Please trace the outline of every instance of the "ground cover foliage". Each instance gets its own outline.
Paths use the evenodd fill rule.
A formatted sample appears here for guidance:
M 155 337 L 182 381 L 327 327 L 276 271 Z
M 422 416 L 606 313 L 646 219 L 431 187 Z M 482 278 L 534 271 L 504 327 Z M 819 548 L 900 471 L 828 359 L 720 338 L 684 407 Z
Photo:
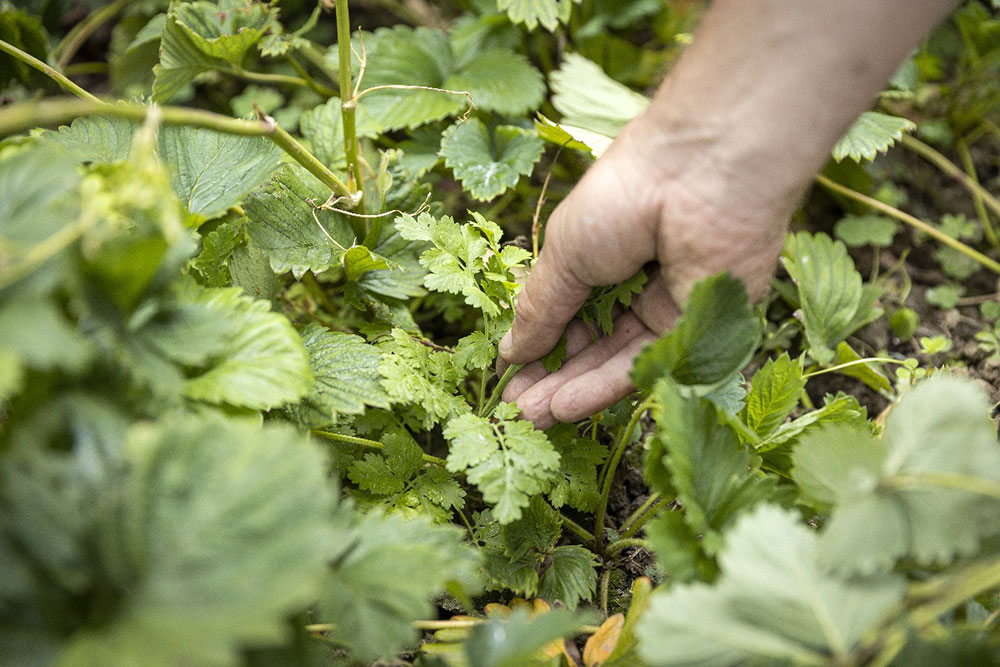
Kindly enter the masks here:
M 995 421 L 1000 362 L 997 289 L 1000 207 L 1000 24 L 995 3 L 967 2 L 910 57 L 838 145 L 794 221 L 770 296 L 752 305 L 740 281 L 722 273 L 697 283 L 675 328 L 643 352 L 632 371 L 636 394 L 582 423 L 537 430 L 499 397 L 516 368 L 494 377 L 497 343 L 513 322 L 512 305 L 544 238 L 544 217 L 631 118 L 687 43 L 702 8 L 695 3 L 636 0 L 475 0 L 443 3 L 351 2 L 323 2 L 34 0 L 0 7 L 0 660 L 22 665 L 367 664 L 383 658 L 426 665 L 991 664 L 1000 661 L 996 626 L 1000 584 L 1000 452 Z M 641 273 L 619 286 L 596 289 L 579 315 L 601 337 L 647 279 Z M 553 371 L 566 355 L 565 342 L 543 361 Z

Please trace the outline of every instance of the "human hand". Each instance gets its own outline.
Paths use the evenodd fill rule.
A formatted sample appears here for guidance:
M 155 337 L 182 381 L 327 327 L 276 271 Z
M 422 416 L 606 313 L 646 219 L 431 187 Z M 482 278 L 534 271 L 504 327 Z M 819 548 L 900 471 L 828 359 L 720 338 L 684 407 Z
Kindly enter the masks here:
M 558 421 L 575 421 L 607 407 L 634 390 L 629 375 L 634 357 L 649 343 L 673 325 L 694 282 L 725 269 L 745 281 L 752 298 L 765 294 L 784 235 L 785 225 L 797 198 L 787 191 L 778 196 L 755 187 L 746 174 L 735 173 L 720 145 L 710 137 L 672 136 L 646 116 L 631 122 L 548 219 L 544 247 L 517 301 L 514 326 L 501 344 L 500 371 L 508 363 L 529 363 L 509 384 L 503 395 L 504 401 L 516 401 L 524 417 L 543 429 Z M 620 283 L 651 262 L 644 290 L 633 299 L 632 307 L 617 316 L 611 336 L 593 339 L 589 326 L 572 319 L 594 286 Z M 555 346 L 567 325 L 567 360 L 557 372 L 549 375 L 537 360 Z

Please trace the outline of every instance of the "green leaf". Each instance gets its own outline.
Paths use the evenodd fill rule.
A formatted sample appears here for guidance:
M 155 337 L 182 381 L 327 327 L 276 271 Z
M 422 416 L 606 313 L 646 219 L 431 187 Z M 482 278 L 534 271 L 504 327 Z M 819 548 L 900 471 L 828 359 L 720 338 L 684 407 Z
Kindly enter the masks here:
M 25 11 L 6 9 L 11 5 L 6 5 L 3 11 L 0 11 L 0 39 L 44 62 L 48 60 L 48 51 L 47 36 L 41 21 Z M 46 85 L 46 78 L 27 64 L 6 53 L 0 53 L 0 89 L 6 89 L 9 83 L 17 81 L 32 89 Z
M 378 369 L 382 376 L 382 386 L 394 404 L 411 405 L 419 422 L 427 429 L 453 415 L 469 411 L 469 407 L 460 396 L 456 396 L 459 384 L 465 375 L 447 352 L 434 350 L 414 340 L 403 330 L 397 328 L 392 330 L 390 339 L 380 344 L 383 357 Z
M 834 229 L 835 235 L 847 245 L 853 247 L 860 247 L 868 245 L 876 247 L 888 247 L 892 245 L 893 238 L 899 228 L 899 223 L 892 219 L 884 216 L 870 214 L 861 216 L 850 215 L 837 222 Z
M 366 90 L 380 86 L 419 86 L 425 89 L 381 89 L 366 93 L 359 99 L 358 106 L 371 121 L 371 129 L 379 133 L 404 128 L 412 128 L 456 114 L 469 105 L 466 95 L 443 92 L 446 77 L 454 71 L 453 55 L 446 36 L 443 32 L 422 27 L 414 29 L 402 26 L 392 28 L 380 28 L 366 38 L 367 64 L 363 85 Z M 434 87 L 441 90 L 427 90 Z
M 62 126 L 56 131 L 45 131 L 42 136 L 65 147 L 79 160 L 85 162 L 105 162 L 110 163 L 123 161 L 128 157 L 132 144 L 133 135 L 138 127 L 137 122 L 126 119 L 104 116 L 76 118 L 69 126 Z
M 382 377 L 379 372 L 382 356 L 378 349 L 358 336 L 331 331 L 317 324 L 311 324 L 301 331 L 302 340 L 309 357 L 309 363 L 313 379 L 312 387 L 302 401 L 292 409 L 304 423 L 324 425 L 336 422 L 339 414 L 362 414 L 367 406 L 389 408 L 391 400 L 382 385 Z
M 545 88 L 541 74 L 529 62 L 525 56 L 507 49 L 490 49 L 479 53 L 461 67 L 460 71 L 448 77 L 444 83 L 444 88 L 469 92 L 476 107 L 480 109 L 508 116 L 519 116 L 536 110 L 542 104 Z
M 888 417 L 881 441 L 874 440 L 868 432 L 826 429 L 805 436 L 793 455 L 795 479 L 816 503 L 836 506 L 821 538 L 821 563 L 836 571 L 867 573 L 888 568 L 898 558 L 906 556 L 924 564 L 944 564 L 959 556 L 975 555 L 982 538 L 1000 533 L 997 500 L 974 492 L 977 483 L 996 486 L 1000 481 L 1000 453 L 987 399 L 974 383 L 938 374 L 906 393 Z
M 6 302 L 0 301 L 0 354 L 12 355 L 6 358 L 4 362 L 44 370 L 56 370 L 81 371 L 93 355 L 94 347 L 60 311 L 51 301 L 24 298 Z
M 567 505 L 582 512 L 593 512 L 596 508 L 600 495 L 597 480 L 598 468 L 604 461 L 608 455 L 607 447 L 595 439 L 587 437 L 579 437 L 576 426 L 572 424 L 558 424 L 548 430 L 546 434 L 560 456 L 560 468 L 548 496 L 553 506 L 557 508 Z
M 794 441 L 800 436 L 816 425 L 836 423 L 845 423 L 860 427 L 867 425 L 867 411 L 860 404 L 856 398 L 842 393 L 836 395 L 825 395 L 824 400 L 824 405 L 776 428 L 773 432 L 762 439 L 756 446 L 759 451 L 764 452 L 787 444 Z
M 829 660 L 846 660 L 863 635 L 900 602 L 904 592 L 904 581 L 896 575 L 885 574 L 864 578 L 841 579 L 827 574 L 817 565 L 817 535 L 800 523 L 795 513 L 765 504 L 741 518 L 726 536 L 726 544 L 719 557 L 722 575 L 712 586 L 700 583 L 678 586 L 665 593 L 654 593 L 648 610 L 639 622 L 640 654 L 650 665 L 720 665 L 789 663 L 824 664 Z
M 742 512 L 775 494 L 776 478 L 766 476 L 759 471 L 761 463 L 760 457 L 740 446 L 736 433 L 719 419 L 715 406 L 705 398 L 684 398 L 669 380 L 661 380 L 653 391 L 656 398 L 653 414 L 659 428 L 649 447 L 646 468 L 664 466 L 669 474 L 670 484 L 668 488 L 656 488 L 665 495 L 675 494 L 683 507 L 685 520 L 695 534 L 704 536 L 702 546 L 711 555 L 720 547 L 720 534 Z M 658 476 L 648 475 L 652 483 Z
M 394 494 L 403 491 L 410 479 L 423 466 L 422 449 L 406 434 L 389 434 L 383 438 L 384 455 L 369 452 L 360 460 L 354 462 L 349 469 L 348 476 L 350 480 L 364 490 L 381 495 Z
M 792 359 L 785 353 L 776 359 L 770 359 L 754 375 L 746 401 L 746 406 L 741 416 L 747 426 L 759 436 L 766 437 L 775 431 L 786 419 L 798 403 L 806 382 L 802 375 L 801 365 Z
M 578 628 L 580 622 L 569 610 L 557 609 L 531 617 L 527 609 L 519 609 L 505 619 L 498 615 L 475 627 L 465 647 L 468 664 L 472 667 L 523 667 L 540 663 L 539 650 L 562 637 L 570 635 Z
M 108 576 L 125 576 L 126 580 L 105 582 L 119 591 L 107 618 L 108 606 L 101 607 L 105 619 L 73 634 L 61 658 L 65 665 L 161 665 L 229 663 L 237 658 L 240 645 L 277 643 L 285 638 L 284 618 L 314 599 L 333 542 L 328 522 L 332 499 L 321 453 L 290 429 L 277 427 L 260 428 L 246 421 L 177 419 L 132 428 L 124 448 L 125 476 L 102 492 L 101 519 L 92 538 L 107 549 L 98 553 Z
M 168 172 L 172 188 L 189 212 L 209 218 L 217 217 L 239 201 L 245 194 L 256 187 L 278 167 L 281 151 L 266 138 L 240 136 L 182 126 L 166 126 L 160 130 L 158 138 L 158 153 Z
M 523 23 L 531 31 L 539 24 L 551 32 L 555 31 L 560 22 L 565 23 L 569 21 L 573 2 L 577 2 L 581 0 L 497 0 L 497 11 L 506 11 L 509 18 L 513 23 Z
M 836 350 L 836 355 L 832 363 L 836 366 L 850 363 L 854 364 L 837 370 L 836 373 L 861 380 L 868 387 L 885 395 L 892 397 L 892 386 L 886 376 L 877 370 L 873 363 L 854 363 L 862 361 L 862 357 L 845 341 L 838 344 Z
M 51 237 L 78 218 L 80 208 L 79 196 L 75 189 L 80 179 L 76 165 L 61 147 L 49 145 L 36 148 L 7 153 L 0 157 L 0 269 L 5 273 L 33 247 Z M 48 265 L 43 263 L 35 270 L 42 274 L 43 281 L 50 285 L 59 280 L 59 271 L 43 270 Z
M 484 292 L 476 277 L 485 269 L 484 257 L 490 245 L 473 224 L 460 225 L 447 215 L 437 219 L 426 212 L 416 218 L 405 213 L 396 219 L 396 228 L 402 238 L 413 241 L 430 241 L 435 247 L 424 251 L 420 257 L 420 262 L 428 271 L 424 278 L 424 286 L 434 291 L 464 295 L 466 303 L 483 311 L 485 315 L 495 317 L 501 313 L 499 305 Z
M 561 601 L 571 610 L 575 610 L 580 600 L 589 601 L 593 596 L 597 585 L 596 557 L 588 548 L 578 545 L 557 546 L 550 554 L 551 564 L 540 576 L 538 587 L 538 595 L 546 600 Z
M 534 132 L 513 126 L 497 126 L 491 136 L 486 126 L 478 118 L 472 118 L 445 133 L 440 151 L 446 165 L 454 171 L 455 176 L 474 199 L 485 201 L 495 198 L 517 183 L 520 176 L 530 174 L 534 164 L 540 159 L 544 145 Z
M 797 287 L 801 312 L 801 318 L 810 347 L 809 354 L 822 365 L 830 364 L 835 356 L 834 347 L 857 329 L 879 317 L 883 313 L 876 305 L 882 289 L 874 285 L 865 285 L 843 243 L 831 240 L 825 233 L 812 234 L 802 232 L 788 237 L 782 259 L 785 267 Z
M 410 622 L 428 618 L 435 612 L 430 597 L 446 588 L 457 586 L 474 593 L 478 557 L 474 550 L 462 542 L 462 531 L 454 526 L 435 526 L 424 520 L 404 520 L 394 515 L 385 516 L 373 511 L 343 531 L 340 556 L 335 559 L 331 572 L 324 584 L 319 603 L 319 619 L 334 622 L 333 637 L 351 649 L 354 658 L 367 663 L 375 658 L 391 656 L 403 647 L 417 643 L 418 634 Z
M 625 124 L 646 109 L 651 100 L 612 79 L 595 63 L 578 54 L 568 53 L 559 69 L 550 74 L 550 84 L 553 91 L 552 104 L 563 116 L 561 124 L 567 131 L 570 126 L 608 138 L 614 138 Z M 589 146 L 594 147 L 592 143 L 584 141 Z M 582 138 L 574 134 L 574 139 Z
M 476 368 L 485 370 L 491 366 L 496 358 L 497 350 L 495 345 L 483 331 L 475 331 L 459 340 L 455 349 L 455 363 L 470 370 Z
M 747 364 L 760 338 L 761 326 L 750 305 L 743 282 L 726 274 L 720 274 L 703 280 L 694 286 L 683 308 L 683 312 L 673 330 L 646 348 L 636 360 L 631 377 L 638 387 L 650 390 L 659 378 L 668 377 L 702 395 L 724 384 Z
M 304 112 L 299 120 L 302 136 L 308 140 L 314 155 L 327 166 L 334 169 L 346 169 L 345 146 L 343 134 L 341 100 L 333 96 L 324 103 Z M 367 107 L 360 103 L 355 113 L 356 135 L 360 137 L 376 137 L 380 129 L 375 119 L 370 118 Z
M 884 153 L 897 141 L 901 139 L 903 134 L 914 130 L 917 126 L 908 119 L 872 111 L 865 111 L 855 122 L 845 135 L 837 142 L 832 151 L 833 158 L 838 162 L 847 157 L 858 162 L 874 160 L 878 153 Z
M 965 286 L 946 283 L 932 287 L 925 292 L 925 299 L 928 303 L 941 309 L 948 309 L 956 307 L 959 299 L 965 292 Z
M 313 385 L 308 356 L 300 338 L 284 315 L 270 311 L 270 303 L 243 296 L 240 287 L 239 288 L 198 289 L 192 293 L 193 302 L 202 304 L 219 319 L 230 322 L 237 332 L 213 360 L 211 367 L 186 381 L 184 391 L 188 397 L 203 401 L 257 409 L 268 409 L 293 401 L 308 393 Z
M 247 196 L 244 206 L 249 221 L 246 228 L 252 242 L 267 255 L 276 274 L 291 271 L 297 279 L 310 270 L 317 274 L 341 263 L 344 252 L 353 245 L 354 237 L 349 223 L 340 214 L 319 208 L 326 200 L 321 187 L 311 176 L 299 168 L 285 165 L 271 175 L 266 182 Z
M 466 414 L 450 419 L 444 429 L 444 435 L 451 445 L 447 460 L 447 469 L 452 472 L 464 472 L 468 480 L 479 488 L 485 502 L 494 505 L 493 512 L 501 524 L 507 524 L 521 517 L 523 508 L 527 507 L 530 497 L 547 490 L 558 473 L 559 455 L 542 431 L 537 431 L 529 422 L 504 420 L 493 423 L 488 419 L 470 414 Z
M 154 68 L 153 100 L 157 102 L 168 101 L 199 74 L 212 69 L 228 69 L 240 66 L 246 54 L 264 35 L 273 20 L 268 5 L 236 0 L 222 0 L 218 3 L 202 2 L 187 2 L 173 5 L 168 15 L 161 38 L 160 61 Z
M 644 271 L 640 270 L 636 274 L 617 285 L 594 288 L 586 303 L 581 308 L 579 316 L 586 322 L 597 322 L 605 336 L 610 336 L 613 328 L 613 313 L 616 305 L 620 304 L 626 308 L 630 307 L 634 295 L 641 293 L 647 281 L 647 277 Z

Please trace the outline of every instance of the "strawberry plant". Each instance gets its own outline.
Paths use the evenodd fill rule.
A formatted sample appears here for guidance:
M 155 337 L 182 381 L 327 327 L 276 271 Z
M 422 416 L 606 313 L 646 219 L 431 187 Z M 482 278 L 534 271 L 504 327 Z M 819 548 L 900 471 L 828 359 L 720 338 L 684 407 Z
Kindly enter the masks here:
M 393 656 L 427 665 L 951 664 L 996 662 L 1000 579 L 1000 448 L 991 414 L 997 403 L 969 375 L 989 380 L 997 353 L 996 278 L 997 175 L 980 151 L 998 145 L 996 11 L 972 1 L 912 56 L 835 148 L 785 245 L 771 294 L 756 306 L 739 280 L 721 272 L 695 284 L 674 327 L 635 358 L 633 395 L 585 421 L 538 430 L 501 397 L 522 366 L 493 370 L 519 294 L 543 243 L 546 199 L 562 195 L 650 99 L 642 93 L 687 42 L 698 11 L 684 3 L 542 0 L 417 3 L 280 2 L 0 3 L 0 662 L 7 664 L 365 664 Z M 904 212 L 906 180 L 893 173 L 902 150 L 960 189 L 963 209 Z M 614 317 L 653 278 L 641 271 L 619 285 L 596 288 L 578 314 L 595 340 L 613 335 Z M 966 345 L 925 306 L 940 288 L 952 289 L 954 322 L 977 313 Z M 569 354 L 566 336 L 542 363 L 553 372 Z

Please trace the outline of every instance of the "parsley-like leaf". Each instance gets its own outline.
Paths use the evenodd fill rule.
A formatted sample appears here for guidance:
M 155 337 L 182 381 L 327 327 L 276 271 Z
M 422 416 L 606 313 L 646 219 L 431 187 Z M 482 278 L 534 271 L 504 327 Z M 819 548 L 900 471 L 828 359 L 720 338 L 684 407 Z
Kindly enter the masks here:
M 527 507 L 532 496 L 547 490 L 558 474 L 559 455 L 543 432 L 536 430 L 529 422 L 504 420 L 494 423 L 486 418 L 466 414 L 450 419 L 444 430 L 444 436 L 451 443 L 446 467 L 453 472 L 465 472 L 467 479 L 478 487 L 485 501 L 494 506 L 493 512 L 502 525 L 521 518 L 523 508 Z

